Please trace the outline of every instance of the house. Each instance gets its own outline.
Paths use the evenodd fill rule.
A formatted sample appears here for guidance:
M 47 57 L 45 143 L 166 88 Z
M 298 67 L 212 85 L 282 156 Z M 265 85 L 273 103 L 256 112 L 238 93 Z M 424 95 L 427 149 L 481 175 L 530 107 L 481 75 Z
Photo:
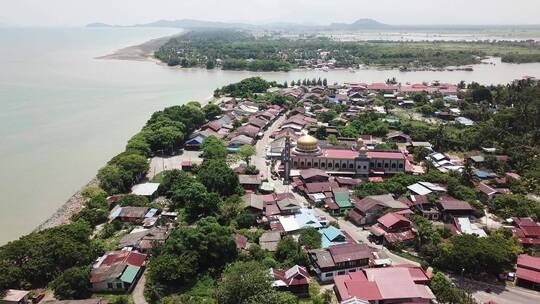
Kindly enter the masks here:
M 117 245 L 117 249 L 121 249 L 126 248 L 134 249 L 141 252 L 146 252 L 152 248 L 156 248 L 164 244 L 167 239 L 169 234 L 169 230 L 164 227 L 154 227 L 150 229 L 135 229 L 128 234 L 124 235 Z
M 244 203 L 244 209 L 255 215 L 261 215 L 264 210 L 263 196 L 252 193 L 248 193 L 241 197 Z
M 540 247 L 540 225 L 530 217 L 513 217 L 512 220 L 515 226 L 512 230 L 513 234 L 519 241 L 524 247 Z
M 359 226 L 374 224 L 378 218 L 383 214 L 389 211 L 396 211 L 408 209 L 408 206 L 401 202 L 396 200 L 389 193 L 384 195 L 368 196 L 360 200 L 353 199 L 353 207 L 347 216 L 350 221 Z
M 331 225 L 327 227 L 320 229 L 319 232 L 321 235 L 321 248 L 327 248 L 332 246 L 344 244 L 349 243 L 353 243 L 352 239 L 346 232 L 339 229 Z
M 446 188 L 445 188 L 440 185 L 428 182 L 419 182 L 408 186 L 407 188 L 413 192 L 418 195 L 426 195 L 433 192 L 447 192 Z
M 412 141 L 410 136 L 401 132 L 390 132 L 385 138 L 385 140 L 389 142 L 402 143 L 409 143 L 409 145 Z
M 333 199 L 335 203 L 339 208 L 339 213 L 342 214 L 346 212 L 352 208 L 352 205 L 350 197 L 350 193 L 348 189 L 342 188 L 333 188 L 332 191 Z
M 359 181 L 360 180 L 347 177 L 335 177 L 335 181 L 337 182 L 339 187 L 344 188 L 346 188 L 350 190 L 354 190 L 359 183 Z
M 245 145 L 251 145 L 254 143 L 254 139 L 245 135 L 237 135 L 229 140 L 227 148 L 229 152 L 234 153 L 242 146 Z
M 403 197 L 398 198 L 399 201 L 407 205 L 412 210 L 415 212 L 421 213 L 423 217 L 432 220 L 439 220 L 440 216 L 439 210 L 434 203 L 429 200 L 428 196 L 424 195 L 411 195 L 409 198 Z
M 24 304 L 28 303 L 29 295 L 30 291 L 23 290 L 9 289 L 8 289 L 3 291 L 0 295 L 0 304 Z
M 155 196 L 159 187 L 160 183 L 152 183 L 148 182 L 150 183 L 145 183 L 134 185 L 131 190 L 131 194 L 142 196 L 146 196 L 151 198 Z
M 471 223 L 470 219 L 467 217 L 457 217 L 455 218 L 454 219 L 454 224 L 458 233 L 463 234 L 475 235 L 479 237 L 486 237 L 487 235 L 485 231 L 477 225 L 473 223 Z
M 124 207 L 116 206 L 111 212 L 109 216 L 110 220 L 114 220 L 117 219 L 122 222 L 128 222 L 132 223 L 141 222 L 147 218 L 154 217 L 154 216 L 158 210 L 153 208 L 143 207 L 138 207 L 126 206 Z
M 517 279 L 516 283 L 523 286 L 529 287 L 533 289 L 540 290 L 540 258 L 531 256 L 524 254 L 518 256 L 517 262 L 516 279 Z
M 309 285 L 310 277 L 308 271 L 303 266 L 295 265 L 288 269 L 270 269 L 270 275 L 273 280 L 272 287 L 280 291 L 290 292 L 299 297 L 309 297 Z
M 133 288 L 144 269 L 146 258 L 146 254 L 142 254 L 134 251 L 115 251 L 104 254 L 92 267 L 90 275 L 90 282 L 92 287 L 92 291 L 97 292 L 130 292 Z
M 334 279 L 335 284 L 334 289 L 337 298 L 340 303 L 358 303 L 360 300 L 370 304 L 401 303 L 409 303 L 426 304 L 430 303 L 436 298 L 428 286 L 430 279 L 428 275 L 419 267 L 387 267 L 385 268 L 375 268 L 363 269 L 360 271 L 338 276 Z
M 260 248 L 266 250 L 273 252 L 276 251 L 277 247 L 278 244 L 281 239 L 281 233 L 277 231 L 266 231 L 260 236 L 259 241 Z
M 452 197 L 448 196 L 443 196 L 438 199 L 438 206 L 444 220 L 447 221 L 451 221 L 455 217 L 474 217 L 475 209 L 468 203 L 464 201 L 458 200 Z
M 333 280 L 335 276 L 349 274 L 347 273 L 356 272 L 363 268 L 369 267 L 370 263 L 370 260 L 374 259 L 373 249 L 364 244 L 350 243 L 352 244 L 343 244 L 329 247 L 329 248 L 316 249 L 308 251 L 308 255 L 310 259 L 313 268 L 319 279 L 323 282 L 328 282 Z
M 248 123 L 248 124 L 256 127 L 262 130 L 263 129 L 265 128 L 268 123 L 266 120 L 258 118 L 252 116 L 252 117 L 249 118 Z
M 414 226 L 412 222 L 399 213 L 387 213 L 378 219 L 376 224 L 370 227 L 369 230 L 378 243 L 381 243 L 387 245 L 393 245 L 399 242 L 408 242 L 414 240 L 415 236 L 412 230 Z
M 329 175 L 324 171 L 320 169 L 315 168 L 312 168 L 308 169 L 300 170 L 300 176 L 303 182 L 305 183 L 324 182 L 328 182 L 329 178 Z
M 508 189 L 504 188 L 494 188 L 485 183 L 481 182 L 476 185 L 476 189 L 479 193 L 479 197 L 482 202 L 487 203 L 497 196 L 503 194 L 508 194 L 512 192 Z
M 294 214 L 298 213 L 300 211 L 301 207 L 298 203 L 294 198 L 295 197 L 286 197 L 282 199 L 281 199 L 276 202 L 281 214 L 283 215 Z
M 464 126 L 469 127 L 474 125 L 474 121 L 465 117 L 460 116 L 460 117 L 455 118 L 455 123 Z
M 237 233 L 236 232 L 233 236 L 236 246 L 236 247 L 238 250 L 239 251 L 245 251 L 249 249 L 250 245 L 247 237 Z
M 248 175 L 240 174 L 242 175 L 238 175 L 240 185 L 247 191 L 257 191 L 262 183 L 262 181 L 259 175 Z
M 320 220 L 316 215 L 313 209 L 302 208 L 298 209 L 297 213 L 291 215 L 279 216 L 278 219 L 279 223 L 283 229 L 284 232 L 289 233 L 295 233 L 304 228 L 314 228 L 318 229 L 323 227 Z

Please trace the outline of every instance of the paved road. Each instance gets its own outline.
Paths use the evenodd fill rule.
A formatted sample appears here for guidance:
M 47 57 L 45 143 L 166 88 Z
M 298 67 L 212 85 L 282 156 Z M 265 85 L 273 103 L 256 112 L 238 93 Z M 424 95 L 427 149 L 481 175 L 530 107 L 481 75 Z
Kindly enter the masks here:
M 535 291 L 519 287 L 508 287 L 476 281 L 468 279 L 463 279 L 454 277 L 453 280 L 459 287 L 472 291 L 472 296 L 480 303 L 484 303 L 490 301 L 494 301 L 498 304 L 521 304 L 540 303 L 540 293 Z M 492 290 L 489 293 L 485 291 L 488 287 Z
M 270 174 L 270 167 L 266 163 L 266 149 L 273 140 L 270 137 L 271 134 L 278 129 L 280 125 L 284 122 L 286 118 L 285 115 L 281 115 L 264 133 L 264 136 L 259 140 L 257 142 L 255 146 L 256 150 L 256 155 L 252 157 L 252 164 L 256 166 L 264 177 L 269 178 Z
M 134 304 L 148 304 L 144 296 L 145 276 L 145 272 L 143 272 L 136 285 L 132 292 L 132 296 Z

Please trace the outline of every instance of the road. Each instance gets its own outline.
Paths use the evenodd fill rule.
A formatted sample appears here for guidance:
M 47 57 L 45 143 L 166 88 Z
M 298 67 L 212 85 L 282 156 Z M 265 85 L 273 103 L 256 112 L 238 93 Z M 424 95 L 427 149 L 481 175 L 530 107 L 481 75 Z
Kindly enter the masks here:
M 148 304 L 144 296 L 145 278 L 145 272 L 143 272 L 132 292 L 132 296 L 134 304 Z
M 260 172 L 265 178 L 269 178 L 270 174 L 270 167 L 266 163 L 266 149 L 269 145 L 272 140 L 270 136 L 274 131 L 278 130 L 279 127 L 286 119 L 285 115 L 282 115 L 275 120 L 264 133 L 263 137 L 257 141 L 255 146 L 256 150 L 256 155 L 252 157 L 252 164 L 258 168 Z
M 486 283 L 463 278 L 453 277 L 453 280 L 458 287 L 466 289 L 472 292 L 472 296 L 480 303 L 484 303 L 490 301 L 494 301 L 498 304 L 521 304 L 540 303 L 540 293 L 535 291 L 519 287 L 511 287 Z M 488 288 L 492 290 L 489 293 L 485 291 Z

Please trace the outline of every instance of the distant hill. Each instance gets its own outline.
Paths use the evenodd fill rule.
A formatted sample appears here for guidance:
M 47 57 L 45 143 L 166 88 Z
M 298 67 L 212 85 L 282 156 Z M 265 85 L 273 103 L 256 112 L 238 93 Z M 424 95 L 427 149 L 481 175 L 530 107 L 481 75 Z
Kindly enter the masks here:
M 132 25 L 128 25 L 124 27 L 161 27 L 192 29 L 217 29 L 274 30 L 322 31 L 350 31 L 373 30 L 394 30 L 398 29 L 402 30 L 419 31 L 472 31 L 495 30 L 540 30 L 540 25 L 440 25 L 393 25 L 385 24 L 373 19 L 366 18 L 362 18 L 350 23 L 332 23 L 328 25 L 306 24 L 287 22 L 278 22 L 255 25 L 256 24 L 209 21 L 189 19 L 169 20 L 161 20 L 149 23 Z M 123 27 L 119 25 L 113 25 L 102 23 L 91 23 L 86 27 Z
M 347 23 L 333 23 L 328 26 L 329 29 L 336 30 L 351 30 L 372 29 L 387 28 L 391 26 L 381 23 L 375 20 L 366 18 L 363 18 L 349 24 Z
M 237 23 L 221 22 L 207 21 L 188 19 L 181 19 L 177 20 L 161 20 L 150 23 L 131 25 L 137 27 L 164 27 L 177 28 L 194 29 L 215 28 L 238 29 L 298 29 L 307 30 L 311 29 L 316 30 L 349 30 L 383 28 L 390 26 L 371 19 L 360 19 L 352 23 L 333 23 L 329 25 L 312 25 L 284 22 L 278 22 L 261 25 L 257 25 L 244 23 Z M 118 25 L 113 25 L 102 23 L 92 23 L 87 25 L 87 27 L 115 27 Z

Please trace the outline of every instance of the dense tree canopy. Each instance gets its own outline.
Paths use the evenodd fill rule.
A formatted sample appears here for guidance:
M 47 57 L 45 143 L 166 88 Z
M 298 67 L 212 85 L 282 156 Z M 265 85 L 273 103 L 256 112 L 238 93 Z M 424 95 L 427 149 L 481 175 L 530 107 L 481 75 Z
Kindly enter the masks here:
M 218 159 L 213 159 L 209 160 L 205 160 L 198 170 L 197 179 L 211 192 L 215 192 L 223 196 L 227 196 L 238 192 L 239 182 L 237 174 L 230 168 L 224 160 Z
M 27 235 L 0 247 L 0 283 L 4 284 L 0 288 L 19 288 L 23 286 L 42 287 L 66 270 L 72 267 L 87 266 L 95 259 L 100 252 L 100 248 L 96 247 L 90 240 L 91 228 L 86 223 L 79 222 L 68 225 L 60 226 Z
M 66 270 L 55 279 L 51 284 L 55 297 L 60 300 L 71 299 L 83 299 L 88 298 L 91 294 L 90 287 L 91 289 L 90 278 L 90 267 L 73 267 Z

